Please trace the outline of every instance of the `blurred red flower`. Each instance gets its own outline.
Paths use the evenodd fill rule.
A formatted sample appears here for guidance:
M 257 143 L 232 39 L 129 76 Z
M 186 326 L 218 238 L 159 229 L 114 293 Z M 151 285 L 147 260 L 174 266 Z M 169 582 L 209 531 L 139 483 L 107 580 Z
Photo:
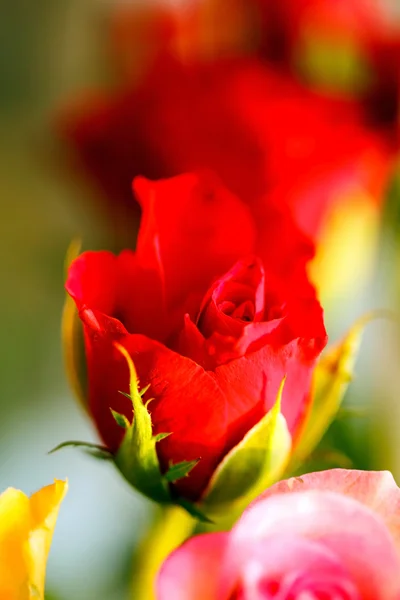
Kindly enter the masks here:
M 289 203 L 302 228 L 310 235 L 317 238 L 321 222 L 330 206 L 345 196 L 354 193 L 363 193 L 380 202 L 387 182 L 392 150 L 390 142 L 379 133 L 366 127 L 358 103 L 312 92 L 288 76 L 270 69 L 253 60 L 227 60 L 206 64 L 183 65 L 172 59 L 162 58 L 139 84 L 67 111 L 61 120 L 63 135 L 68 139 L 81 166 L 102 191 L 113 219 L 122 211 L 124 222 L 135 213 L 130 191 L 132 178 L 140 174 L 150 178 L 171 177 L 186 171 L 209 168 L 217 173 L 227 187 L 249 205 L 269 203 L 272 195 L 282 203 Z
M 267 0 L 255 0 L 259 20 L 261 53 L 267 61 L 273 59 L 296 70 L 306 70 L 306 75 L 312 77 L 311 85 L 323 85 L 332 91 L 338 83 L 346 92 L 363 100 L 370 120 L 394 128 L 399 134 L 400 84 L 400 14 L 397 0 L 284 0 L 278 3 L 272 3 Z M 337 68 L 342 74 L 341 81 L 337 81 L 335 74 Z

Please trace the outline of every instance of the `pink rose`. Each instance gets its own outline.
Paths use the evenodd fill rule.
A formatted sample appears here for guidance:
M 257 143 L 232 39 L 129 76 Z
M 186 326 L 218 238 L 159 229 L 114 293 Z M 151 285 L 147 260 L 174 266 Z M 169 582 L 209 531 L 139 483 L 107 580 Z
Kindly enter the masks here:
M 168 558 L 161 569 L 157 583 L 157 600 L 316 600 L 400 600 L 400 491 L 390 473 L 336 470 L 314 473 L 280 482 L 273 486 L 248 508 L 231 532 L 205 534 L 192 538 Z

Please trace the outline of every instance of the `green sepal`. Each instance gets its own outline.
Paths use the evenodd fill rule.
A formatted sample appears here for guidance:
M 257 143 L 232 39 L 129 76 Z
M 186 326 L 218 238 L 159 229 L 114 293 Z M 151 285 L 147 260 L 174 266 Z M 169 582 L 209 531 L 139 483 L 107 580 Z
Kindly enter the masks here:
M 190 472 L 198 463 L 200 459 L 197 459 L 192 461 L 183 461 L 175 464 L 171 464 L 168 470 L 164 476 L 169 483 L 173 483 L 182 478 L 187 477 Z M 164 436 L 165 438 L 165 434 L 160 434 Z
M 124 347 L 117 343 L 116 347 L 126 359 L 130 375 L 130 393 L 121 392 L 132 403 L 132 423 L 125 415 L 114 410 L 110 409 L 115 421 L 125 432 L 123 439 L 117 452 L 114 456 L 107 448 L 94 444 L 78 441 L 70 441 L 60 444 L 49 453 L 51 453 L 65 447 L 82 447 L 97 457 L 111 459 L 129 483 L 139 491 L 151 499 L 162 504 L 174 504 L 183 508 L 191 515 L 204 522 L 211 522 L 198 506 L 178 496 L 170 485 L 187 476 L 198 463 L 200 459 L 185 461 L 170 465 L 166 473 L 162 475 L 156 450 L 156 444 L 170 435 L 172 432 L 163 432 L 153 435 L 151 416 L 148 410 L 148 406 L 151 400 L 143 401 L 142 396 L 149 389 L 149 385 L 139 391 L 137 374 L 131 357 Z
M 82 407 L 87 411 L 87 376 L 83 333 L 83 329 L 74 300 L 67 293 L 64 305 L 62 319 L 62 343 L 65 366 L 68 380 L 75 395 Z M 81 244 L 80 240 L 73 240 L 68 248 L 65 260 L 65 276 L 67 277 L 69 265 L 78 257 L 81 248 Z
M 115 457 L 115 464 L 131 485 L 148 497 L 160 503 L 168 503 L 172 502 L 168 481 L 161 473 L 155 444 L 162 438 L 153 435 L 151 416 L 142 400 L 142 395 L 139 391 L 137 374 L 132 360 L 126 349 L 117 343 L 116 347 L 126 359 L 130 374 L 130 389 L 129 394 L 123 394 L 131 400 L 133 410 L 132 423 L 127 422 L 124 438 Z
M 171 464 L 164 476 L 161 472 L 155 444 L 172 434 L 166 431 L 153 436 L 151 416 L 148 410 L 148 406 L 151 400 L 144 402 L 142 396 L 149 389 L 149 385 L 139 391 L 137 374 L 132 360 L 129 354 L 123 346 L 116 344 L 117 349 L 121 352 L 127 362 L 130 374 L 130 389 L 129 394 L 123 393 L 131 401 L 133 414 L 132 423 L 122 414 L 111 411 L 118 424 L 125 429 L 125 434 L 120 447 L 115 457 L 115 464 L 131 485 L 148 497 L 160 503 L 176 504 L 182 507 L 193 516 L 204 521 L 208 521 L 207 517 L 193 504 L 175 495 L 169 485 L 187 476 L 198 463 L 200 459 Z
M 130 423 L 126 416 L 113 410 L 114 409 L 110 409 L 115 421 L 119 427 L 123 429 L 127 429 L 130 425 Z
M 64 448 L 71 447 L 77 447 L 82 448 L 93 457 L 109 460 L 113 460 L 113 454 L 105 447 L 97 444 L 81 441 L 77 441 L 74 440 L 61 443 L 47 453 L 51 454 Z
M 141 397 L 143 397 L 150 387 L 150 384 L 147 385 L 140 390 L 138 390 L 138 394 L 139 393 Z M 122 391 L 120 391 L 121 394 L 131 400 L 132 400 L 132 398 L 130 394 Z M 150 402 L 152 401 L 150 400 L 152 399 L 148 400 L 146 405 Z
M 357 357 L 364 329 L 367 323 L 381 314 L 377 313 L 367 315 L 356 321 L 345 336 L 343 340 L 327 351 L 320 360 L 314 371 L 312 390 L 312 404 L 299 439 L 299 443 L 294 449 L 290 470 L 296 470 L 302 462 L 308 458 L 321 440 L 325 432 L 338 413 L 345 393 L 353 377 L 354 364 Z
M 159 433 L 154 436 L 155 441 L 158 442 L 164 439 L 170 435 L 172 434 L 170 433 Z
M 193 503 L 189 501 L 184 498 L 179 497 L 175 499 L 175 503 L 179 506 L 185 509 L 187 513 L 188 513 L 199 521 L 203 523 L 213 524 L 215 522 L 205 514 L 205 513 L 198 505 Z
M 292 441 L 285 419 L 280 410 L 282 393 L 284 384 L 284 379 L 280 386 L 275 404 L 259 423 L 254 426 L 246 435 L 242 441 L 230 451 L 217 468 L 201 501 L 201 506 L 213 512 L 221 508 L 226 511 L 227 506 L 232 507 L 235 503 L 244 507 L 282 475 L 288 463 L 291 451 Z

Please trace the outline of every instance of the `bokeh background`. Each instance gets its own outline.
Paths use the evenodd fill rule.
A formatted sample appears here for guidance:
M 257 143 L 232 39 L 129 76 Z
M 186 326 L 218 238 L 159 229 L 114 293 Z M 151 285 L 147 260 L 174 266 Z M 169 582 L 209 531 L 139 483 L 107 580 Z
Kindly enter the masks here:
M 1 273 L 0 416 L 0 490 L 12 485 L 29 493 L 57 478 L 69 477 L 70 489 L 60 513 L 48 566 L 48 600 L 116 600 L 129 597 L 131 563 L 134 550 L 150 519 L 151 505 L 128 487 L 110 465 L 99 462 L 77 450 L 68 449 L 49 456 L 47 452 L 60 442 L 71 439 L 96 441 L 95 433 L 69 389 L 64 371 L 59 329 L 63 304 L 64 259 L 71 239 L 81 237 L 86 248 L 101 248 L 107 238 L 107 228 L 94 200 L 95 191 L 80 177 L 75 177 L 66 166 L 65 150 L 53 130 L 58 108 L 86 88 L 109 85 L 114 76 L 109 51 L 109 19 L 118 2 L 101 0 L 17 0 L 0 4 L 0 269 Z M 397 442 L 400 420 L 399 336 L 397 322 L 380 320 L 368 325 L 354 379 L 343 410 L 327 435 L 320 456 L 330 447 L 331 461 L 363 468 L 390 468 L 400 482 L 400 459 Z M 383 220 L 379 245 L 369 279 L 326 306 L 328 330 L 333 341 L 343 334 L 356 317 L 373 308 L 390 308 L 397 311 L 399 258 L 399 185 L 392 184 Z
M 63 265 L 66 252 L 72 238 L 81 237 L 87 247 L 101 247 L 103 223 L 86 196 L 90 192 L 64 175 L 51 129 L 56 107 L 64 97 L 100 80 L 101 35 L 109 7 L 105 3 L 85 0 L 40 1 L 18 0 L 13 3 L 2 3 L 0 23 L 0 193 L 2 210 L 0 242 L 0 270 L 2 275 L 0 369 L 0 489 L 12 486 L 30 493 L 57 478 L 68 477 L 70 488 L 58 523 L 48 567 L 47 587 L 49 598 L 83 600 L 126 598 L 132 549 L 138 536 L 144 531 L 148 504 L 132 491 L 109 465 L 99 463 L 79 451 L 67 450 L 48 456 L 47 452 L 60 442 L 69 439 L 96 440 L 95 434 L 69 389 L 64 372 L 60 336 L 60 322 L 64 300 Z

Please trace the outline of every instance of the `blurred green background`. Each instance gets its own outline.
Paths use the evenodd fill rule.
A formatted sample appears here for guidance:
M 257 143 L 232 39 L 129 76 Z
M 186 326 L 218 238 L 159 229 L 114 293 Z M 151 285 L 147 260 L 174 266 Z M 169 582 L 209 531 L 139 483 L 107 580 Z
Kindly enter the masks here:
M 71 449 L 48 456 L 47 452 L 60 442 L 70 439 L 96 441 L 96 435 L 69 390 L 64 373 L 60 339 L 60 320 L 64 298 L 63 283 L 63 262 L 71 238 L 82 237 L 86 248 L 100 247 L 105 234 L 104 225 L 89 200 L 90 192 L 68 176 L 62 167 L 61 152 L 51 133 L 51 123 L 60 100 L 102 82 L 107 76 L 107 61 L 101 39 L 105 20 L 111 3 L 98 0 L 16 0 L 0 4 L 0 194 L 2 206 L 0 225 L 1 312 L 0 377 L 0 490 L 12 485 L 29 493 L 57 478 L 69 477 L 70 489 L 61 510 L 48 566 L 47 597 L 62 600 L 115 600 L 128 597 L 130 562 L 135 542 L 145 529 L 149 516 L 149 504 L 130 489 L 112 467 Z M 391 468 L 396 476 L 400 475 L 400 464 L 395 450 L 400 417 L 398 359 L 398 337 L 392 324 L 377 322 L 368 327 L 356 375 L 346 405 L 362 409 L 362 416 L 343 416 L 331 429 L 326 438 L 357 467 Z M 394 305 L 396 296 L 391 285 L 395 276 L 396 238 L 388 231 L 384 236 L 375 280 L 359 293 L 327 307 L 328 330 L 333 339 L 344 332 L 355 317 L 372 308 Z
M 126 585 L 132 546 L 145 527 L 147 502 L 134 493 L 111 466 L 101 463 L 76 450 L 65 450 L 50 456 L 46 453 L 60 442 L 68 439 L 97 440 L 94 432 L 68 387 L 64 373 L 60 339 L 60 322 L 64 298 L 63 283 L 63 262 L 70 240 L 80 235 L 87 247 L 101 246 L 102 232 L 101 221 L 90 207 L 81 185 L 73 184 L 62 171 L 50 127 L 54 111 L 61 98 L 99 80 L 99 42 L 106 7 L 104 3 L 85 0 L 18 0 L 0 5 L 0 191 L 2 214 L 0 221 L 1 321 L 0 368 L 0 490 L 12 485 L 30 493 L 57 478 L 69 478 L 70 487 L 57 526 L 48 567 L 47 587 L 49 598 L 83 600 L 112 600 L 127 597 Z

